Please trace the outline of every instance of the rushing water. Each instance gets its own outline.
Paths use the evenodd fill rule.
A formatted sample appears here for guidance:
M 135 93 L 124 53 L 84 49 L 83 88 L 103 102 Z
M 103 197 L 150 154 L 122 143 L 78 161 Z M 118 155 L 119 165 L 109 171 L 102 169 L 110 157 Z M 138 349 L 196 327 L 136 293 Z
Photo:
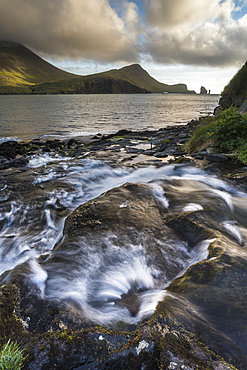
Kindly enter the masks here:
M 9 172 L 7 177 L 2 177 L 0 185 L 0 225 L 1 229 L 0 244 L 0 272 L 2 276 L 2 282 L 10 281 L 19 274 L 24 275 L 37 286 L 42 297 L 63 301 L 76 307 L 85 315 L 96 322 L 104 323 L 119 320 L 135 323 L 153 312 L 157 304 L 166 294 L 166 288 L 170 281 L 180 275 L 191 265 L 207 258 L 208 252 L 207 248 L 211 240 L 205 240 L 192 249 L 185 242 L 165 236 L 158 240 L 154 235 L 151 242 L 158 246 L 168 267 L 167 272 L 160 268 L 160 264 L 148 255 L 149 242 L 142 241 L 136 246 L 129 240 L 124 246 L 117 243 L 118 235 L 102 236 L 103 241 L 84 237 L 79 240 L 76 247 L 72 244 L 67 252 L 52 250 L 62 235 L 65 217 L 75 208 L 109 190 L 127 183 L 147 184 L 162 207 L 172 213 L 181 212 L 196 212 L 212 206 L 218 211 L 217 221 L 218 229 L 222 230 L 240 245 L 247 229 L 238 226 L 241 221 L 235 212 L 235 208 L 240 212 L 247 208 L 246 194 L 239 192 L 215 177 L 208 176 L 202 170 L 191 167 L 182 167 L 171 165 L 164 166 L 158 169 L 151 167 L 134 170 L 127 168 L 113 168 L 103 162 L 82 158 L 53 158 L 46 155 L 31 158 L 26 172 Z M 135 313 L 121 306 L 121 298 L 133 289 L 133 281 L 138 292 L 139 309 Z M 119 208 L 128 207 L 128 199 L 123 198 Z
M 38 137 L 46 135 L 67 136 L 89 135 L 99 133 L 109 133 L 116 132 L 121 129 L 128 129 L 136 131 L 145 129 L 152 130 L 156 130 L 168 125 L 181 124 L 185 124 L 192 119 L 196 119 L 210 112 L 217 106 L 219 99 L 219 95 L 194 95 L 172 94 L 152 94 L 118 95 L 74 95 L 28 96 L 0 96 L 0 137 L 13 137 L 24 139 Z
M 145 164 L 138 169 L 117 164 L 112 165 L 83 154 L 76 157 L 65 157 L 41 152 L 30 156 L 28 166 L 19 169 L 9 168 L 0 172 L 0 283 L 15 282 L 34 291 L 41 301 L 62 303 L 83 317 L 100 324 L 113 325 L 120 321 L 135 325 L 152 314 L 160 301 L 165 301 L 167 312 L 183 320 L 184 311 L 189 312 L 184 321 L 190 326 L 189 321 L 194 314 L 197 325 L 207 325 L 225 335 L 247 353 L 246 277 L 247 255 L 246 249 L 247 225 L 247 194 L 196 167 L 167 164 L 157 168 Z M 52 135 L 62 137 L 89 135 L 96 133 L 116 132 L 120 129 L 131 129 L 136 131 L 146 129 L 158 129 L 167 125 L 181 124 L 212 111 L 218 102 L 219 96 L 180 95 L 176 94 L 154 94 L 150 95 L 10 96 L 0 96 L 0 141 L 12 138 L 25 139 Z M 195 215 L 195 223 L 190 223 L 187 230 L 181 230 L 181 235 L 165 224 L 164 229 L 148 228 L 137 231 L 134 224 L 113 229 L 102 233 L 94 231 L 70 237 L 63 233 L 67 217 L 79 206 L 102 195 L 101 199 L 115 191 L 121 193 L 117 211 L 135 212 L 136 219 L 148 219 L 150 225 L 155 224 L 157 215 L 169 215 L 170 219 L 176 220 L 179 215 Z M 127 183 L 148 189 L 152 200 L 146 213 L 145 208 L 150 199 L 145 200 L 143 209 L 138 210 L 143 200 L 142 195 L 134 201 L 126 189 Z M 168 289 L 181 276 L 185 277 L 185 296 Z M 183 238 L 183 233 L 193 232 L 194 224 L 199 225 L 200 235 L 193 240 Z M 188 271 L 194 271 L 200 281 L 186 280 Z M 24 319 L 30 319 L 28 308 L 23 310 Z M 186 282 L 193 283 L 191 291 L 186 287 Z M 213 242 L 220 243 L 212 250 Z M 99 216 L 104 224 L 104 213 Z M 34 328 L 31 317 L 30 331 Z M 218 256 L 223 249 L 224 253 L 222 258 Z M 153 211 L 156 216 L 152 219 L 150 215 Z M 114 158 L 114 151 L 111 156 L 111 164 Z

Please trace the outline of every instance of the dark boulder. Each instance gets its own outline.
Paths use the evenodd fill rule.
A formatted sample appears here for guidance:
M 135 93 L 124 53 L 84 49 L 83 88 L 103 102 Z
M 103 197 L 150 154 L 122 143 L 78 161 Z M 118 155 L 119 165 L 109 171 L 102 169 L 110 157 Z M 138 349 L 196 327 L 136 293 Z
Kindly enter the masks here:
M 21 345 L 27 358 L 23 367 L 28 370 L 51 370 L 56 368 L 61 370 L 84 369 L 115 370 L 116 368 L 123 369 L 138 369 L 157 370 L 161 368 L 174 369 L 193 369 L 197 368 L 217 370 L 222 369 L 234 370 L 235 368 L 216 355 L 207 348 L 193 335 L 171 320 L 153 319 L 148 323 L 141 324 L 135 331 L 127 333 L 119 330 L 111 330 L 104 328 L 91 326 L 86 328 L 74 329 L 62 325 L 63 316 L 53 315 L 53 324 L 47 332 L 31 333 L 26 330 L 19 313 L 19 307 L 21 299 L 19 290 L 15 285 L 10 284 L 0 288 L 0 333 L 2 345 L 10 338 L 16 341 L 22 341 Z

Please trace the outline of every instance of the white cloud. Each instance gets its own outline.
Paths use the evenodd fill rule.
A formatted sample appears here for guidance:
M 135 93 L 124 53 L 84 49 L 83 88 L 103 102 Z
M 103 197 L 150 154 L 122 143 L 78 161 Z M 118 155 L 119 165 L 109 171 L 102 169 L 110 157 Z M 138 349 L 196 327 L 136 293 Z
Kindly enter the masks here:
M 214 66 L 237 66 L 246 60 L 247 50 L 247 16 L 238 11 L 239 6 L 244 6 L 247 0 L 243 0 L 235 6 L 234 0 L 142 0 L 146 17 L 138 10 L 141 0 L 17 0 L 0 0 L 0 39 L 21 42 L 43 56 L 51 58 L 87 61 L 92 61 L 104 64 L 121 62 L 122 64 L 134 62 L 144 59 L 164 64 L 204 65 Z M 236 11 L 241 19 L 235 19 Z
M 132 2 L 126 2 L 124 5 L 124 19 L 126 23 L 126 32 L 128 33 L 130 40 L 131 38 L 134 42 L 137 40 L 140 30 L 141 32 L 141 28 L 139 25 L 139 19 L 138 8 L 136 4 Z
M 125 28 L 125 23 L 110 6 L 107 0 L 28 0 L 0 0 L 0 36 L 2 39 L 15 41 L 23 43 L 33 49 L 54 57 L 54 56 L 85 59 L 93 59 L 106 62 L 119 60 L 128 61 L 135 61 L 138 57 L 135 47 L 134 40 L 129 38 Z M 128 17 L 131 17 L 131 8 L 128 9 Z
M 185 26 L 195 28 L 202 24 L 209 19 L 213 22 L 216 18 L 229 19 L 234 8 L 234 4 L 233 0 L 226 0 L 222 3 L 221 0 L 202 0 L 198 1 L 190 0 L 144 0 L 145 7 L 147 14 L 147 20 L 150 25 L 156 28 L 166 30 L 170 30 L 174 28 Z
M 216 0 L 211 1 L 205 0 L 195 2 L 194 0 L 169 0 L 165 1 L 159 0 L 146 0 L 147 21 L 150 27 L 145 32 L 146 41 L 146 54 L 150 56 L 153 60 L 159 63 L 176 63 L 200 65 L 223 66 L 228 66 L 244 62 L 246 58 L 247 46 L 245 41 L 247 34 L 247 15 L 238 20 L 234 20 L 231 15 L 234 9 L 234 4 L 232 0 L 226 0 L 223 2 Z

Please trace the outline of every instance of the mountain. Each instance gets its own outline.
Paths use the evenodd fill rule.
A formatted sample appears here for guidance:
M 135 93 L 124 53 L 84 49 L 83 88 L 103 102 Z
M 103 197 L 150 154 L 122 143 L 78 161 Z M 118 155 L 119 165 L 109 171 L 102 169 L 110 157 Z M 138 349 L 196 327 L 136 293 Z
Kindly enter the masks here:
M 247 60 L 246 62 L 242 67 L 233 77 L 227 85 L 225 86 L 221 96 L 220 102 L 220 106 L 224 109 L 229 108 L 233 106 L 239 108 L 243 105 L 243 108 L 241 111 L 244 109 L 246 112 L 247 90 Z
M 194 93 L 194 91 L 188 91 L 186 85 L 184 84 L 169 85 L 159 82 L 149 75 L 141 66 L 137 64 L 132 64 L 134 65 L 124 67 L 118 70 L 116 69 L 105 72 L 94 76 L 106 76 L 113 77 L 125 80 L 140 87 L 145 89 L 150 92 L 159 92 L 182 93 Z
M 41 58 L 23 45 L 12 42 L 0 41 L 0 94 L 60 94 L 64 93 L 68 94 L 89 93 L 149 93 L 153 92 L 186 93 L 196 93 L 193 91 L 189 91 L 185 84 L 168 85 L 159 82 L 150 76 L 140 65 L 136 64 L 121 68 L 86 76 L 81 76 L 66 72 L 52 65 Z
M 0 89 L 4 91 L 4 87 L 12 89 L 17 88 L 27 88 L 35 84 L 40 84 L 49 81 L 54 81 L 64 79 L 70 79 L 74 77 L 73 74 L 63 71 L 53 66 L 49 63 L 45 61 L 23 45 L 17 43 L 0 41 Z

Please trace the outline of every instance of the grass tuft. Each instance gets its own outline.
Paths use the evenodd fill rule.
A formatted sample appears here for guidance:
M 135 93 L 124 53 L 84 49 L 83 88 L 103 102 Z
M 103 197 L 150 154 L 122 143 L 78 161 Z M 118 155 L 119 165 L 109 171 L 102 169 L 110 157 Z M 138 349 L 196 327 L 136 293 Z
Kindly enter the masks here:
M 17 370 L 22 369 L 24 365 L 23 364 L 27 356 L 25 358 L 24 354 L 24 350 L 19 348 L 18 344 L 9 340 L 4 346 L 0 353 L 0 370 L 6 370 L 10 369 L 13 370 Z

